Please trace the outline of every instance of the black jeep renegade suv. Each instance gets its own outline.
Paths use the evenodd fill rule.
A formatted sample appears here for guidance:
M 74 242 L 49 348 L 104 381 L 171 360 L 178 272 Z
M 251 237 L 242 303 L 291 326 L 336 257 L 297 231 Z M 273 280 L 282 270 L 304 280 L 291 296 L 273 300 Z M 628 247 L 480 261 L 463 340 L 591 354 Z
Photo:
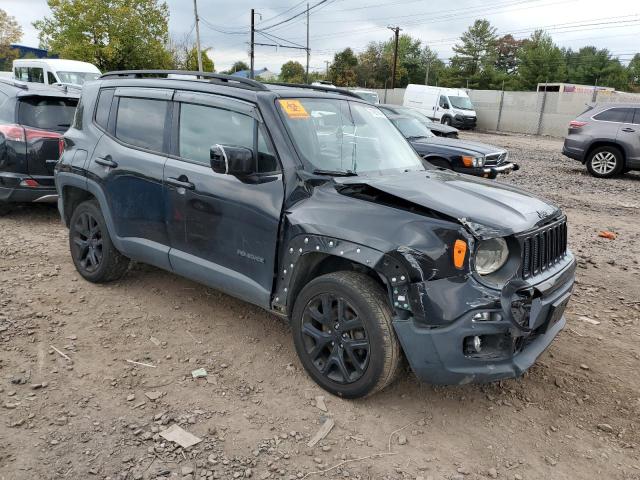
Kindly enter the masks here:
M 417 376 L 431 383 L 458 384 L 519 376 L 532 365 L 566 323 L 563 314 L 574 282 L 575 260 L 567 248 L 566 218 L 557 207 L 522 191 L 490 181 L 424 166 L 416 152 L 378 108 L 361 100 L 350 92 L 313 86 L 269 85 L 246 79 L 188 72 L 193 78 L 174 78 L 166 71 L 125 71 L 104 74 L 98 81 L 85 83 L 76 121 L 65 135 L 66 148 L 55 170 L 61 216 L 69 228 L 71 256 L 80 274 L 91 282 L 107 282 L 126 273 L 130 260 L 145 262 L 214 287 L 289 319 L 301 363 L 317 383 L 334 394 L 354 399 L 378 391 L 393 381 L 404 354 Z

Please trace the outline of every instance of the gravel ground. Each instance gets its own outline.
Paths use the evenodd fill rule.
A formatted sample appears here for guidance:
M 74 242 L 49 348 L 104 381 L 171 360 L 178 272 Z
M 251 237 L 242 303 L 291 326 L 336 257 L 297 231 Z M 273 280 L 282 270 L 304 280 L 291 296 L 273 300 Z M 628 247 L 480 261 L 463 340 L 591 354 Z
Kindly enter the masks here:
M 104 286 L 84 282 L 75 271 L 68 254 L 67 234 L 54 208 L 36 205 L 22 208 L 0 219 L 0 480 L 37 479 L 245 478 L 264 479 L 333 478 L 376 479 L 640 479 L 640 234 L 640 174 L 607 181 L 590 178 L 581 165 L 560 155 L 560 140 L 534 137 L 468 134 L 462 136 L 507 147 L 523 169 L 501 180 L 554 200 L 569 214 L 571 247 L 579 259 L 578 280 L 568 311 L 568 326 L 524 378 L 482 386 L 440 387 L 419 384 L 409 372 L 388 390 L 363 401 L 345 401 L 326 394 L 305 375 L 295 355 L 288 326 L 264 311 L 174 275 L 143 265 L 136 265 L 122 281 Z M 159 435 L 173 423 L 203 440 L 185 449 Z M 313 448 L 307 445 L 326 420 L 336 422 L 333 430 Z M 597 237 L 601 229 L 617 233 L 615 241 Z M 193 380 L 191 371 L 205 367 L 208 377 Z

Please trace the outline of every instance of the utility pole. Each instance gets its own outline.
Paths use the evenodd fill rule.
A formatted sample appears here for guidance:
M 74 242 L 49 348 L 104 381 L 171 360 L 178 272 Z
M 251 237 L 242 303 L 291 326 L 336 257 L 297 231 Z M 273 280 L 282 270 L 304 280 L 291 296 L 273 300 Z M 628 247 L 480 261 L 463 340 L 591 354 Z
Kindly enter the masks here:
M 255 30 L 254 23 L 254 17 L 255 13 L 254 9 L 251 9 L 251 17 L 250 48 L 250 78 L 253 79 L 254 77 L 254 48 L 255 50 L 254 41 L 254 34 Z
M 399 26 L 393 27 L 386 27 L 393 31 L 395 35 L 394 57 L 393 61 L 392 70 L 392 74 L 391 89 L 395 89 L 396 72 L 397 64 L 398 47 L 399 37 L 399 33 L 401 29 Z
M 431 62 L 431 59 L 429 57 L 427 64 L 425 79 L 425 85 L 428 85 L 429 75 L 430 66 Z
M 306 28 L 306 69 L 305 80 L 308 85 L 309 82 L 309 63 L 310 59 L 309 38 L 309 3 L 307 3 L 306 20 L 307 21 Z
M 195 22 L 197 50 L 198 69 L 201 73 L 203 71 L 202 56 L 200 39 L 199 20 L 197 9 L 197 0 L 193 0 L 194 8 Z
M 329 67 L 330 61 L 326 60 L 325 59 L 326 71 L 325 76 L 326 78 L 324 79 L 327 79 L 329 75 Z

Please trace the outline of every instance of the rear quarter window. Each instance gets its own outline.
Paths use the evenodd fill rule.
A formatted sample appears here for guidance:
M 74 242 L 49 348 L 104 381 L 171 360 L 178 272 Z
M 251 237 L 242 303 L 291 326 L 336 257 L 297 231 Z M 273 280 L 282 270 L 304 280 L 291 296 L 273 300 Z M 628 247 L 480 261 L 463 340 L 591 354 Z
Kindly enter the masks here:
M 19 98 L 18 119 L 18 123 L 22 125 L 45 130 L 64 132 L 71 126 L 78 101 L 77 99 L 52 97 L 27 96 Z
M 627 108 L 611 108 L 593 116 L 594 119 L 599 121 L 618 122 L 623 123 L 631 113 L 631 109 Z
M 113 87 L 108 89 L 101 89 L 99 93 L 98 101 L 96 102 L 95 121 L 99 126 L 105 130 L 107 129 L 112 102 L 114 95 L 115 90 Z

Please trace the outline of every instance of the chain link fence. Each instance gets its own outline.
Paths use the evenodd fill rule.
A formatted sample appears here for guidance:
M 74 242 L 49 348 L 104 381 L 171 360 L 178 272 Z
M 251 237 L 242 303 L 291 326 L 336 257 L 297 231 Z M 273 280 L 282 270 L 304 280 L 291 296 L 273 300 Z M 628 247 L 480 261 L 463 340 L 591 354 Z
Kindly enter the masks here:
M 469 96 L 476 109 L 478 120 L 477 128 L 483 130 L 563 137 L 567 131 L 569 122 L 585 110 L 590 103 L 637 103 L 640 107 L 640 94 L 601 91 L 592 93 L 524 92 L 485 90 L 468 90 Z M 386 103 L 402 104 L 405 89 L 386 89 Z M 377 89 L 381 103 L 385 103 L 385 89 Z

